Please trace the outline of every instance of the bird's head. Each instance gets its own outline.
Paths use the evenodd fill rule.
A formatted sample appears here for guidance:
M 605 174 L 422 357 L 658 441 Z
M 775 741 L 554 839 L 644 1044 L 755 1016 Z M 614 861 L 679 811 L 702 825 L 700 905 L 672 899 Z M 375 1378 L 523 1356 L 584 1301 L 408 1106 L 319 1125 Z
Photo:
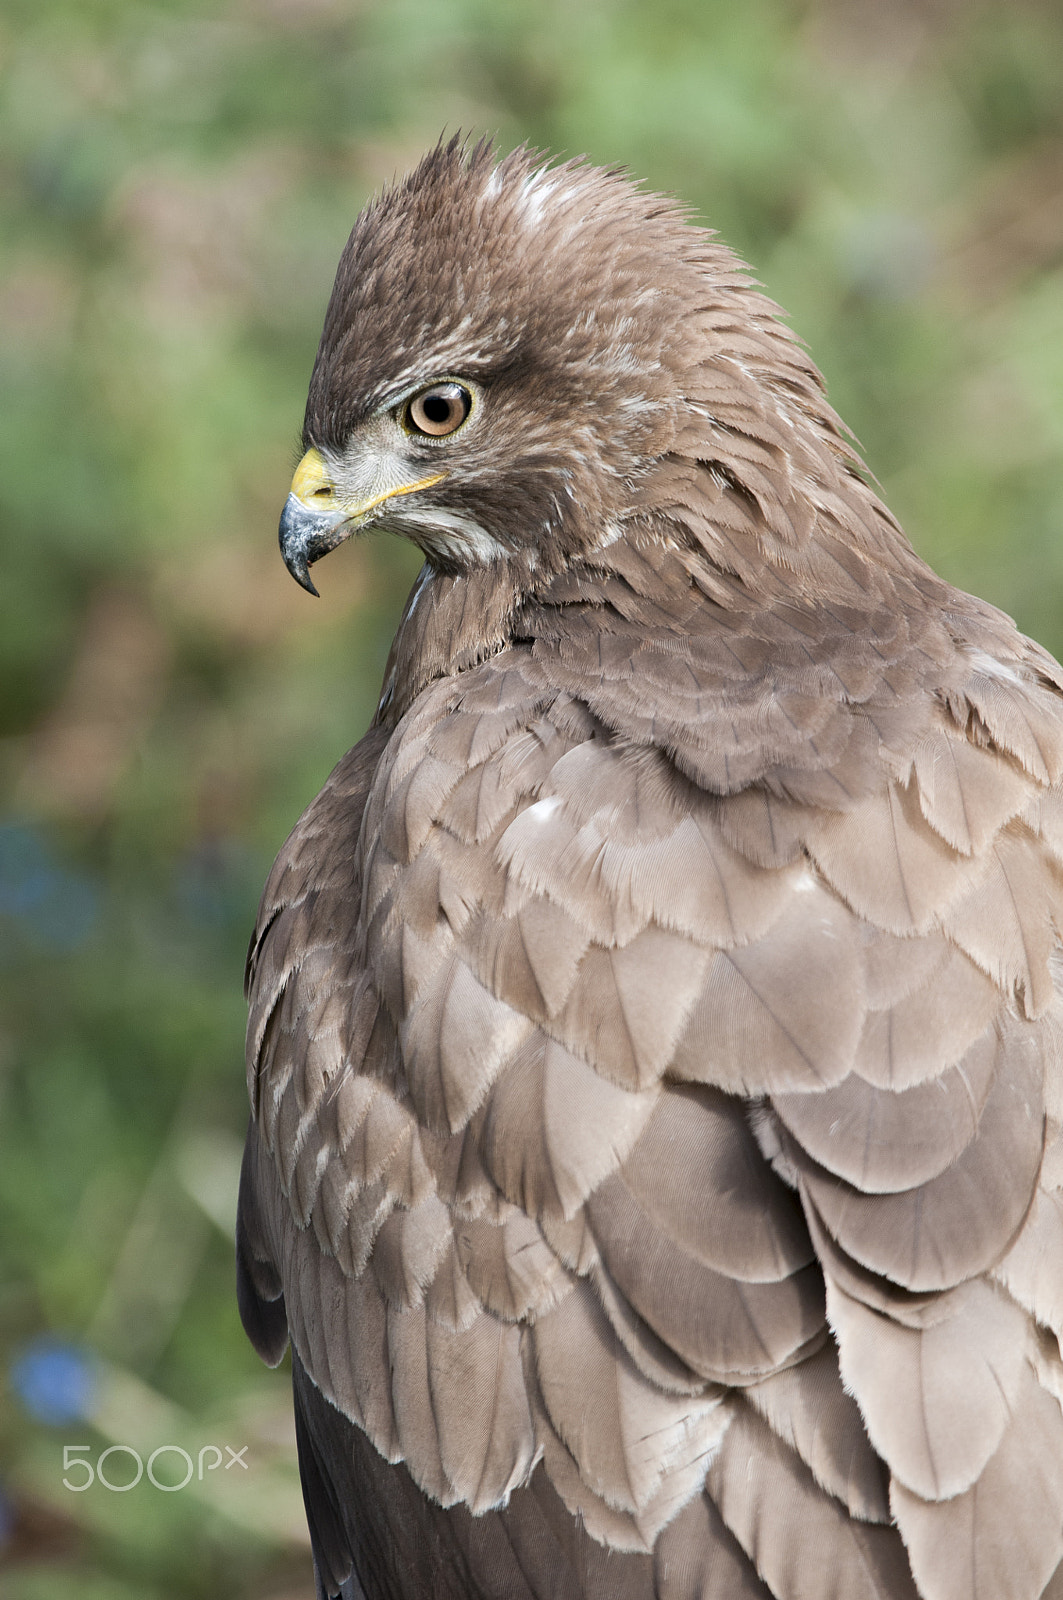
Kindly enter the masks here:
M 299 463 L 281 521 L 281 547 L 290 572 L 313 593 L 309 565 L 370 523 L 404 534 L 421 547 L 433 568 L 456 574 L 505 562 L 519 589 L 629 535 L 689 539 L 720 566 L 754 583 L 759 565 L 792 573 L 815 554 L 816 529 L 834 529 L 848 546 L 873 548 L 903 538 L 859 480 L 859 466 L 810 359 L 733 253 L 669 199 L 642 189 L 622 173 L 575 161 L 554 165 L 524 148 L 498 161 L 488 145 L 441 144 L 361 213 L 342 255 L 311 380 Z M 816 581 L 829 583 L 838 563 L 831 557 Z
M 712 293 L 754 295 L 733 256 L 704 231 L 691 227 L 676 204 L 641 189 L 624 175 L 576 161 L 554 166 L 524 149 L 498 161 L 484 143 L 470 151 L 457 140 L 434 149 L 409 176 L 379 196 L 359 217 L 341 259 L 310 386 L 303 436 L 304 450 L 283 515 L 280 540 L 288 569 L 309 589 L 309 564 L 369 523 L 412 538 L 435 566 L 455 572 L 517 554 L 531 567 L 563 561 L 594 543 L 614 538 L 638 505 L 640 479 L 672 446 L 685 406 L 684 369 L 696 330 L 689 319 L 711 309 Z

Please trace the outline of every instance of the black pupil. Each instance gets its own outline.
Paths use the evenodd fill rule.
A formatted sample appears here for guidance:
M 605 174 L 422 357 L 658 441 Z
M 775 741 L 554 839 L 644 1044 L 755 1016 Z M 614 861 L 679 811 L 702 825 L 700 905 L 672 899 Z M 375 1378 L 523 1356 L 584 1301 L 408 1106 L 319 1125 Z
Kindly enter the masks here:
M 425 396 L 422 402 L 423 412 L 427 420 L 438 425 L 448 422 L 451 418 L 455 407 L 455 401 L 453 397 L 437 393 Z

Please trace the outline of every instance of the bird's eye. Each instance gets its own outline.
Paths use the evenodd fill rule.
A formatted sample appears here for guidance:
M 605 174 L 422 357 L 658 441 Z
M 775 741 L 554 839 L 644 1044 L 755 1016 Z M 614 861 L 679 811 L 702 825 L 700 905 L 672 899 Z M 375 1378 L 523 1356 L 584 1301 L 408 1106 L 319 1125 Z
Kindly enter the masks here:
M 404 420 L 410 431 L 432 437 L 443 437 L 454 433 L 464 422 L 472 409 L 472 395 L 466 387 L 456 382 L 436 383 L 416 395 L 406 404 Z

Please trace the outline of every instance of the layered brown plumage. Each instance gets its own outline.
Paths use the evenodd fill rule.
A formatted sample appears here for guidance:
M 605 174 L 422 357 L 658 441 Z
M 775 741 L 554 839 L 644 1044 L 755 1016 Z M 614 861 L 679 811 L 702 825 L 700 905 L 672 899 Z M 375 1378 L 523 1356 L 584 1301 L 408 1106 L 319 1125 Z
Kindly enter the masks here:
M 249 963 L 249 1134 L 240 1209 L 241 1304 L 250 1337 L 271 1361 L 292 1341 L 301 1469 L 324 1594 L 688 1600 L 1029 1600 L 1063 1593 L 1063 1076 L 1057 955 L 1063 918 L 1063 673 L 998 611 L 944 584 L 919 561 L 865 479 L 810 362 L 726 248 L 617 174 L 448 145 L 359 218 L 341 265 L 310 390 L 305 439 L 338 482 L 372 451 L 430 486 L 383 498 L 371 518 L 420 542 L 429 558 L 400 623 L 376 720 L 296 826 L 266 885 Z M 467 424 L 443 441 L 396 433 L 408 393 L 443 378 L 467 382 L 477 401 Z

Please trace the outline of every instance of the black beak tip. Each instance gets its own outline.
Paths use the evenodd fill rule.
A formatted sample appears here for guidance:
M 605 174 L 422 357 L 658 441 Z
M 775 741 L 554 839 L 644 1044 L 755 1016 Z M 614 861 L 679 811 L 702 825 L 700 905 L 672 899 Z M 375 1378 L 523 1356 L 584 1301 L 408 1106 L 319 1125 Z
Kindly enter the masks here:
M 293 553 L 291 560 L 286 558 L 286 565 L 291 575 L 304 590 L 316 598 L 320 597 L 319 592 L 314 584 L 310 575 L 308 562 L 303 552 Z
M 315 597 L 320 596 L 310 576 L 309 568 L 312 561 L 330 548 L 321 535 L 336 519 L 323 519 L 309 511 L 290 494 L 280 520 L 278 536 L 281 554 L 289 573 L 302 588 Z

